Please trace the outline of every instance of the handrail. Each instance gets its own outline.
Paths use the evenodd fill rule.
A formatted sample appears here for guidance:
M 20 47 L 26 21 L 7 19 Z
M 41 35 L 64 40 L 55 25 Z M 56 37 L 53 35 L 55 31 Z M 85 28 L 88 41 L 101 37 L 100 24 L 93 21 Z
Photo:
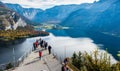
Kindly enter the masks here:
M 64 63 L 63 62 L 63 58 L 62 57 L 57 55 L 57 52 L 56 54 L 53 48 L 52 51 L 53 56 L 55 56 L 55 57 L 59 62 L 60 60 L 60 64 Z M 68 64 L 69 68 L 73 70 L 74 71 L 81 71 L 70 62 L 68 62 Z
M 9 62 L 4 64 L 0 64 L 0 70 L 5 70 L 8 64 L 11 63 L 13 67 L 15 64 L 15 67 L 19 66 L 24 60 L 32 51 L 33 47 L 32 49 L 31 47 L 29 51 L 24 53 L 24 55 L 23 55 L 14 62 Z
M 70 62 L 68 62 L 68 66 L 74 71 L 81 71 L 76 67 Z
M 61 56 L 58 56 L 57 52 L 56 54 L 53 48 L 52 51 L 52 53 L 55 58 L 60 62 L 61 65 L 63 61 Z
M 28 52 L 26 52 L 19 58 L 14 62 L 10 62 L 5 64 L 0 64 L 0 70 L 5 70 L 7 65 L 10 63 L 14 66 L 14 64 L 16 68 L 17 67 L 20 65 L 22 65 L 20 64 L 24 61 L 25 57 L 26 59 L 28 55 L 33 51 L 33 47 L 31 48 L 30 49 Z M 63 60 L 62 56 L 60 56 L 53 50 L 55 49 L 52 49 L 52 53 L 55 58 L 60 62 L 61 65 L 63 61 Z

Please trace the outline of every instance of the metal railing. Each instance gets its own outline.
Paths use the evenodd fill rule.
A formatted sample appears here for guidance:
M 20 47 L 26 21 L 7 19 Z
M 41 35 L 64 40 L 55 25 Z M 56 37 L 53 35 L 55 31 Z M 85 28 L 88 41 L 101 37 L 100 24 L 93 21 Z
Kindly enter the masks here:
M 63 60 L 63 58 L 57 54 L 54 50 L 55 49 L 52 49 L 52 53 L 55 58 L 62 64 Z
M 52 51 L 53 56 L 55 56 L 55 57 L 60 63 L 61 64 L 62 64 L 66 56 L 59 56 L 54 50 L 53 48 Z M 70 60 L 69 59 L 68 66 L 72 71 L 81 71 L 79 69 L 72 64 Z
M 29 54 L 33 51 L 33 48 L 29 48 L 31 49 L 27 52 L 22 55 L 24 56 L 22 56 L 18 59 L 15 61 L 4 64 L 0 64 L 0 71 L 3 70 L 5 70 L 9 63 L 11 63 L 12 67 L 13 65 L 12 69 L 14 69 L 16 67 L 20 66 L 23 62 L 25 59 L 26 58 L 27 58 Z M 53 50 L 55 49 L 52 49 L 52 53 L 55 58 L 60 62 L 61 65 L 64 59 L 64 56 L 61 56 L 57 54 L 58 53 Z
M 29 48 L 31 49 L 27 52 L 25 52 L 23 56 L 22 56 L 18 59 L 13 62 L 6 63 L 4 64 L 0 64 L 0 71 L 6 70 L 8 65 L 10 64 L 12 66 L 11 69 L 15 69 L 14 68 L 19 66 L 19 65 L 23 63 L 21 62 L 23 62 L 25 58 L 27 58 L 30 53 L 32 52 L 33 48 Z

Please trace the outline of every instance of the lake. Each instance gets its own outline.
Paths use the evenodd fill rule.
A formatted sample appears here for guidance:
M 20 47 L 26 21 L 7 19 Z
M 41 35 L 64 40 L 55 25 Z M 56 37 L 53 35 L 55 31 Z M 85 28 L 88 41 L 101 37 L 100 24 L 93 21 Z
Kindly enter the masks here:
M 119 50 L 120 52 L 120 39 L 119 37 L 115 37 L 108 35 L 103 34 L 99 32 L 91 31 L 87 31 L 79 29 L 68 29 L 64 30 L 45 30 L 51 33 L 49 36 L 41 37 L 41 38 L 48 42 L 52 47 L 54 52 L 59 58 L 70 57 L 71 57 L 74 52 L 77 52 L 82 51 L 80 52 L 88 51 L 86 52 L 90 53 L 96 49 L 99 48 L 100 53 L 101 52 L 105 52 L 106 48 L 108 49 L 109 54 L 114 62 L 115 62 L 115 59 L 119 60 L 118 59 L 117 54 Z M 14 61 L 13 60 L 13 47 L 15 50 L 15 55 L 16 59 L 17 59 L 23 55 L 24 53 L 29 51 L 33 46 L 33 42 L 40 38 L 40 37 L 35 37 L 33 38 L 28 38 L 23 42 L 19 44 L 8 46 L 4 46 L 0 47 L 0 64 L 10 62 Z

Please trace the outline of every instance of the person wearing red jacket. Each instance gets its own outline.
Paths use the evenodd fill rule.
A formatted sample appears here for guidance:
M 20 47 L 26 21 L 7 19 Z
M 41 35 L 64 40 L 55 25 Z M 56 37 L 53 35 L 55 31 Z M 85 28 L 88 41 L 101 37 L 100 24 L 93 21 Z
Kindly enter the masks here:
M 35 44 L 36 48 L 38 48 L 38 41 L 36 41 Z
M 40 61 L 42 56 L 42 51 L 39 51 L 39 55 Z

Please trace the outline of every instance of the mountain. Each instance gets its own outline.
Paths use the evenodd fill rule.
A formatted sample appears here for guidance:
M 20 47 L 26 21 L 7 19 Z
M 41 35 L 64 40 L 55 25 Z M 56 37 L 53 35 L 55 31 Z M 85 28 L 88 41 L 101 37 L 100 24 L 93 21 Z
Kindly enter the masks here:
M 59 23 L 64 20 L 67 16 L 69 16 L 70 13 L 80 8 L 83 8 L 78 5 L 62 5 L 60 6 L 56 6 L 52 8 L 48 9 L 47 8 L 44 12 L 40 13 L 37 14 L 36 17 L 40 17 L 41 18 L 36 18 L 36 20 L 39 20 L 41 22 L 56 23 Z
M 0 7 L 5 7 L 5 6 L 1 1 L 0 3 Z
M 31 20 L 35 17 L 36 13 L 43 11 L 40 9 L 26 8 L 22 8 L 20 5 L 16 4 L 6 4 L 7 7 L 13 10 L 18 13 L 19 13 L 20 16 L 24 19 L 26 23 L 33 25 L 34 24 L 40 24 L 34 21 Z
M 88 3 L 77 5 L 66 5 L 56 6 L 52 8 L 44 10 L 38 9 L 26 8 L 28 9 L 24 8 L 23 9 L 20 5 L 14 4 L 6 4 L 6 6 L 10 8 L 15 10 L 17 12 L 22 16 L 26 17 L 27 18 L 33 22 L 36 22 L 37 24 L 44 23 L 60 23 L 61 25 L 71 27 L 78 28 L 86 30 L 90 30 L 102 32 L 106 32 L 112 34 L 120 34 L 120 24 L 119 26 L 120 20 L 119 22 L 120 16 L 120 9 L 119 4 L 120 6 L 120 1 L 118 0 L 100 0 L 99 2 L 89 3 L 88 5 Z
M 11 10 L 6 7 L 5 6 L 1 1 L 0 4 L 0 30 L 4 30 L 13 29 L 14 30 L 18 28 L 19 27 L 25 27 L 27 25 L 25 21 L 15 12 Z
M 39 13 L 43 11 L 40 9 L 28 8 L 24 8 L 19 5 L 20 4 L 6 4 L 7 7 L 12 9 L 13 10 L 14 10 L 19 13 L 19 14 L 24 16 L 31 20 L 33 19 L 35 15 L 39 12 Z
M 71 27 L 83 29 L 87 30 L 91 30 L 103 32 L 113 33 L 116 34 L 120 34 L 120 19 L 119 21 L 120 17 L 120 1 L 118 0 L 101 0 L 98 2 L 94 2 L 96 3 L 90 4 L 92 5 L 88 7 L 90 8 L 86 8 L 80 9 L 71 13 L 61 24 L 62 25 Z
M 66 5 L 56 6 L 52 8 L 44 10 L 39 9 L 27 8 L 22 8 L 20 5 L 16 4 L 6 4 L 6 6 L 14 10 L 20 14 L 20 15 L 24 16 L 30 20 L 34 21 L 32 22 L 41 23 L 59 23 L 64 20 L 67 16 L 69 16 L 70 13 L 77 10 L 81 8 L 84 8 L 90 4 L 78 5 Z

